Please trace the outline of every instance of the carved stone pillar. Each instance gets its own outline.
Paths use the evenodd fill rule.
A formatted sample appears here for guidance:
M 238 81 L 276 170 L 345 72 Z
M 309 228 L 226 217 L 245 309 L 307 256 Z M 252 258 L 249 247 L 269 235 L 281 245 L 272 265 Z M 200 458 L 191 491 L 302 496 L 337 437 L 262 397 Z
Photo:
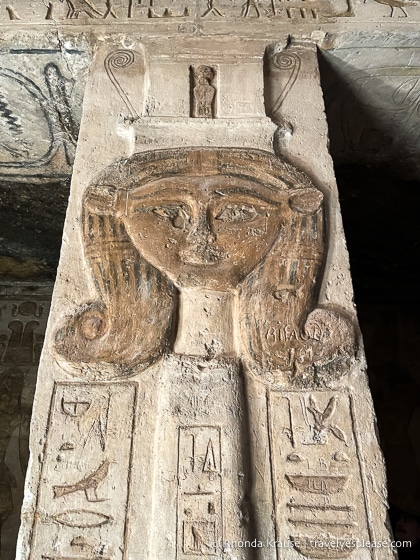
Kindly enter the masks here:
M 239 65 L 221 57 L 225 45 L 216 41 L 198 61 L 174 54 L 171 93 L 155 87 L 168 63 L 164 55 L 149 60 L 146 49 L 134 39 L 128 51 L 106 46 L 97 53 L 87 88 L 60 267 L 34 404 L 30 467 L 18 558 L 36 560 L 152 560 L 349 558 L 360 560 L 393 558 L 387 531 L 383 464 L 375 434 L 374 418 L 354 306 L 346 251 L 331 160 L 327 148 L 327 134 L 314 44 L 269 45 L 265 54 L 248 51 Z M 241 90 L 241 104 L 235 95 L 244 83 L 249 88 Z M 384 543 L 379 551 L 369 543 Z

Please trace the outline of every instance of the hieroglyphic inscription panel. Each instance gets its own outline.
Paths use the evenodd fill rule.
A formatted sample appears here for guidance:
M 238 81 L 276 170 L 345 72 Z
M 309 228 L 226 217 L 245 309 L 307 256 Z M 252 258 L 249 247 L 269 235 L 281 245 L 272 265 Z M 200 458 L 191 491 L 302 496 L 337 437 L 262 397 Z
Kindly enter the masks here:
M 94 386 L 76 383 L 57 383 L 54 388 L 46 442 L 44 450 L 42 476 L 43 481 L 38 498 L 30 560 L 56 560 L 123 559 L 126 525 L 126 512 L 130 479 L 132 445 L 131 441 L 136 401 L 136 387 L 132 384 L 98 384 Z
M 29 434 L 30 418 L 39 360 L 49 311 L 52 288 L 51 284 L 14 285 L 6 284 L 0 286 L 0 466 L 0 555 L 3 560 L 12 560 L 15 556 L 15 550 L 20 518 L 20 509 L 23 497 L 24 479 L 29 457 Z
M 255 26 L 261 27 L 273 21 L 280 24 L 288 22 L 311 23 L 317 22 L 327 23 L 337 18 L 350 18 L 357 17 L 362 20 L 370 20 L 380 15 L 386 17 L 398 17 L 405 18 L 416 14 L 417 2 L 401 2 L 394 0 L 367 2 L 361 5 L 351 0 L 340 0 L 336 2 L 329 0 L 313 0 L 309 2 L 302 0 L 202 0 L 197 4 L 188 0 L 69 0 L 42 2 L 38 0 L 29 4 L 21 0 L 12 0 L 0 13 L 0 23 L 35 21 L 40 22 L 57 21 L 68 24 L 91 24 L 95 22 L 117 25 L 122 21 L 136 21 L 144 23 L 166 23 L 171 22 L 184 24 L 198 19 L 202 23 L 223 23 L 234 20 L 236 24 L 251 22 Z M 377 4 L 381 4 L 386 7 L 381 10 Z
M 309 558 L 358 558 L 365 558 L 360 549 L 356 550 L 356 541 L 367 541 L 374 540 L 369 531 L 367 520 L 367 503 L 364 494 L 364 481 L 355 433 L 351 396 L 345 393 L 321 392 L 291 392 L 269 391 L 270 442 L 272 458 L 273 492 L 275 501 L 277 538 L 293 542 L 297 551 Z M 340 555 L 336 557 L 337 550 L 333 551 L 327 545 L 333 539 L 340 550 Z
M 216 548 L 212 543 L 220 542 L 223 538 L 222 495 L 222 475 L 221 428 L 212 426 L 179 427 L 179 458 L 178 473 L 179 477 L 178 498 L 178 541 L 177 558 L 183 558 L 186 554 L 190 559 L 192 555 L 202 557 L 209 557 L 217 554 Z

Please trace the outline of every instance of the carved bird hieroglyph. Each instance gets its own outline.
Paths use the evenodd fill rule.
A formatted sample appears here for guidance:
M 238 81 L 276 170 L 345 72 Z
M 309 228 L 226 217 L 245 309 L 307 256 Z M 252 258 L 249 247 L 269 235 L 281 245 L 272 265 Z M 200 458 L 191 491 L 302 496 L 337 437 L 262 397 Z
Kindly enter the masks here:
M 400 9 L 403 13 L 405 17 L 408 17 L 408 14 L 405 8 L 408 6 L 417 6 L 417 2 L 406 1 L 400 0 L 374 0 L 378 3 L 389 6 L 391 9 L 391 13 L 389 17 L 393 17 L 396 8 L 400 8 Z
M 73 18 L 78 19 L 81 13 L 85 13 L 88 17 L 93 18 L 101 18 L 105 15 L 98 10 L 94 3 L 90 0 L 66 0 L 68 7 L 67 18 L 69 19 Z M 62 2 L 65 0 L 61 0 Z

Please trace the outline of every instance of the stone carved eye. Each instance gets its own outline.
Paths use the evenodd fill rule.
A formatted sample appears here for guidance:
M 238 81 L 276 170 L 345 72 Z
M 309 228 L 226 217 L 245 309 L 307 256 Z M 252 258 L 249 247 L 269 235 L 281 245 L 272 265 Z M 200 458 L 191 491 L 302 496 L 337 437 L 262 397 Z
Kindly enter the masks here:
M 253 205 L 241 204 L 229 204 L 224 206 L 215 217 L 215 219 L 224 222 L 245 222 L 254 220 L 259 214 Z
M 181 203 L 175 203 L 173 204 L 168 204 L 159 206 L 149 207 L 143 207 L 135 211 L 140 212 L 150 212 L 162 218 L 169 220 L 174 228 L 180 229 L 184 230 L 188 228 L 191 223 L 191 216 L 189 215 L 187 206 Z

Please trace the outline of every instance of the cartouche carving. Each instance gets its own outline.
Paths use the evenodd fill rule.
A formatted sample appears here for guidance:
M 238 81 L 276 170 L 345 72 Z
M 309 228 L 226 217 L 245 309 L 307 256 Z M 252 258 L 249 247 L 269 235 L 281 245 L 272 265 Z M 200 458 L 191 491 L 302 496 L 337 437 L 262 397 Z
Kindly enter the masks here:
M 180 523 L 178 524 L 179 554 L 207 556 L 216 554 L 215 545 L 223 536 L 223 522 L 222 491 L 223 485 L 221 428 L 214 426 L 192 426 L 179 428 L 178 476 L 179 480 L 177 506 Z

